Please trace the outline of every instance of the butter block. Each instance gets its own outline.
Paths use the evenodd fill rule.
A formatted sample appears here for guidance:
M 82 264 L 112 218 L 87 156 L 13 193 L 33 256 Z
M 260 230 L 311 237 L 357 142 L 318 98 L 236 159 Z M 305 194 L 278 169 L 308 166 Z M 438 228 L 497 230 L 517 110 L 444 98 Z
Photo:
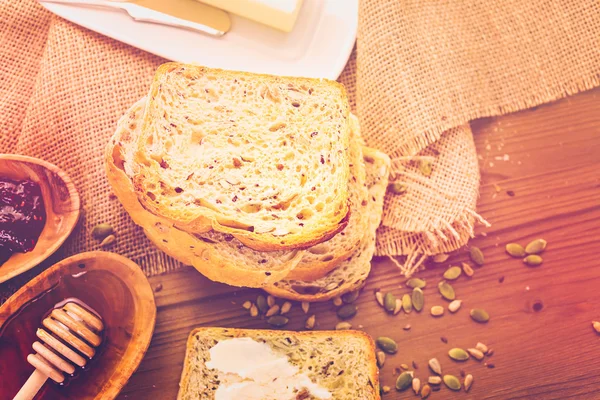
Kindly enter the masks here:
M 296 22 L 303 0 L 197 0 L 203 3 L 216 7 L 234 14 L 274 28 L 286 32 L 291 32 Z

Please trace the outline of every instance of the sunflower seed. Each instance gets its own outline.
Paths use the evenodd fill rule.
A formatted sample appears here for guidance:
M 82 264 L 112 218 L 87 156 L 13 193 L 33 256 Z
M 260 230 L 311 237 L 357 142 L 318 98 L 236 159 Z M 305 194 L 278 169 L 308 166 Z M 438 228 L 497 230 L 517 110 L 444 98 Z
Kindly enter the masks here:
M 401 299 L 396 298 L 396 302 L 395 307 L 393 313 L 395 315 L 397 315 L 402 309 L 402 303 Z
M 412 278 L 407 281 L 406 280 L 406 285 L 411 288 L 417 288 L 417 287 L 422 289 L 423 288 L 426 286 L 426 281 L 422 279 L 418 278 Z
M 462 266 L 463 271 L 468 277 L 472 277 L 474 275 L 474 271 L 470 265 L 464 262 L 463 261 Z
M 101 247 L 107 247 L 115 243 L 116 242 L 116 238 L 115 235 L 111 234 L 110 234 L 103 239 L 100 244 Z
M 412 294 L 412 304 L 415 310 L 419 312 L 423 309 L 424 303 L 424 296 L 423 291 L 419 288 L 414 288 Z
M 316 316 L 314 314 L 307 318 L 307 319 L 305 323 L 305 328 L 308 329 L 313 329 L 315 325 L 316 320 Z
M 469 374 L 465 377 L 464 382 L 464 386 L 465 392 L 468 392 L 470 389 L 472 385 L 473 381 L 473 376 L 470 374 Z
M 462 300 L 453 300 L 448 306 L 448 310 L 453 313 L 454 313 L 459 310 L 462 304 Z
M 477 265 L 479 266 L 483 266 L 484 264 L 484 256 L 481 250 L 477 247 L 471 247 L 470 250 L 470 257 L 473 262 Z
M 442 253 L 433 256 L 433 262 L 436 263 L 442 263 L 446 261 L 449 257 L 449 255 L 447 254 Z
M 382 307 L 384 306 L 384 299 L 383 295 L 380 291 L 376 291 L 378 292 L 375 292 L 375 296 L 378 304 Z
M 265 314 L 266 317 L 270 317 L 277 314 L 279 312 L 280 308 L 280 306 L 276 304 L 269 308 Z
M 400 366 L 401 370 L 404 370 L 405 371 L 409 369 L 409 366 L 406 364 L 401 364 Z
M 543 261 L 542 257 L 538 255 L 532 254 L 533 255 L 529 255 L 523 259 L 523 262 L 528 265 L 531 266 L 537 266 L 541 265 Z
M 449 268 L 444 272 L 443 277 L 448 280 L 454 280 L 461 276 L 462 271 L 460 267 L 456 266 L 453 266 Z
M 404 294 L 402 298 L 402 307 L 405 313 L 410 313 L 412 310 L 412 303 L 411 296 L 407 294 Z
M 269 307 L 273 307 L 275 304 L 275 299 L 272 295 L 268 295 L 267 298 L 267 303 Z
M 447 300 L 451 301 L 455 299 L 455 292 L 453 288 L 450 284 L 445 281 L 441 281 L 438 285 L 438 289 L 443 298 Z
M 360 292 L 357 290 L 343 294 L 342 296 L 342 300 L 346 303 L 353 303 L 358 297 Z
M 386 356 L 384 352 L 382 351 L 377 351 L 376 355 L 377 363 L 378 367 L 381 368 L 383 367 L 385 362 Z
M 469 312 L 473 320 L 480 323 L 484 323 L 488 322 L 489 318 L 489 314 L 484 310 L 482 309 L 473 309 Z
M 458 361 L 465 361 L 469 359 L 469 354 L 464 350 L 460 348 L 454 348 L 450 350 L 449 350 L 448 354 L 451 359 Z
M 403 330 L 408 331 L 411 329 L 411 325 L 409 324 L 408 324 L 404 326 L 403 329 Z
M 386 353 L 389 354 L 395 354 L 397 351 L 397 346 L 396 342 L 392 339 L 388 337 L 380 337 L 376 339 L 376 343 L 378 347 Z
M 391 390 L 391 388 L 389 386 L 385 385 L 382 388 L 382 393 L 385 394 L 389 393 Z
M 488 347 L 484 344 L 480 342 L 478 342 L 475 347 L 480 351 L 485 354 L 488 352 Z
M 408 372 L 404 372 L 399 375 L 396 381 L 396 385 L 395 386 L 397 391 L 403 391 L 409 388 L 411 385 L 413 378 L 413 377 L 412 373 L 407 371 Z
M 475 348 L 471 348 L 467 349 L 467 351 L 472 357 L 479 361 L 481 361 L 484 357 L 484 353 L 479 350 Z
M 309 310 L 310 306 L 310 303 L 308 302 L 302 302 L 301 305 L 301 307 L 304 313 L 307 314 Z
M 547 245 L 547 244 L 546 240 L 542 239 L 536 239 L 527 244 L 525 248 L 525 252 L 528 254 L 539 254 L 544 251 Z
M 355 316 L 357 312 L 357 307 L 353 304 L 346 304 L 338 309 L 337 311 L 337 315 L 340 319 L 344 320 L 349 319 Z
M 596 332 L 600 334 L 600 322 L 598 321 L 593 321 L 592 324 L 593 327 Z
M 334 306 L 338 307 L 342 305 L 343 303 L 342 299 L 340 298 L 342 297 L 337 297 L 333 298 L 333 302 L 332 300 Z
M 335 327 L 336 330 L 348 330 L 352 328 L 352 326 L 350 323 L 346 322 L 339 322 Z
M 444 308 L 441 306 L 433 306 L 431 309 L 431 315 L 436 317 L 441 316 L 444 314 Z
M 526 255 L 525 248 L 519 244 L 515 243 L 510 243 L 505 246 L 505 248 L 506 252 L 511 256 L 516 258 L 520 258 L 525 256 Z
M 421 385 L 420 379 L 418 378 L 414 378 L 412 381 L 412 388 L 416 396 L 417 395 L 418 395 L 420 391 Z
M 446 375 L 442 378 L 446 386 L 450 389 L 455 391 L 459 391 L 461 388 L 461 384 L 458 378 L 452 375 Z
M 281 314 L 285 314 L 291 310 L 292 304 L 291 302 L 287 301 L 286 302 L 285 301 L 281 307 L 281 311 L 280 312 Z
M 431 388 L 429 385 L 425 384 L 422 389 L 421 392 L 421 398 L 424 399 L 428 398 L 431 392 Z
M 443 379 L 439 376 L 429 376 L 428 381 L 428 383 L 433 385 L 437 385 L 441 384 L 442 380 Z
M 396 182 L 389 185 L 388 184 L 388 189 L 391 193 L 398 194 L 402 194 L 406 193 L 407 189 L 407 187 L 406 185 L 401 183 Z
M 258 309 L 256 305 L 254 304 L 252 304 L 250 310 L 250 314 L 253 318 L 254 317 L 258 316 Z
M 384 307 L 388 312 L 393 313 L 396 305 L 396 297 L 390 292 L 389 292 L 385 294 L 384 299 Z
M 433 358 L 428 361 L 428 364 L 431 370 L 435 373 L 439 375 L 443 374 L 442 373 L 441 366 L 437 358 Z
M 114 228 L 110 225 L 105 223 L 101 223 L 93 227 L 92 232 L 91 232 L 93 237 L 100 240 L 114 233 Z
M 486 353 L 487 356 L 490 357 L 494 354 L 494 349 L 492 348 L 490 348 Z
M 252 304 L 250 301 L 245 301 L 242 305 L 243 308 L 247 310 L 249 310 L 251 308 Z
M 276 316 L 271 316 L 267 321 L 268 324 L 275 327 L 282 327 L 286 325 L 289 321 L 289 318 L 286 317 L 281 315 L 274 315 Z
M 261 295 L 260 294 L 257 298 L 256 304 L 261 314 L 263 314 L 267 311 L 269 307 L 266 299 L 265 296 Z

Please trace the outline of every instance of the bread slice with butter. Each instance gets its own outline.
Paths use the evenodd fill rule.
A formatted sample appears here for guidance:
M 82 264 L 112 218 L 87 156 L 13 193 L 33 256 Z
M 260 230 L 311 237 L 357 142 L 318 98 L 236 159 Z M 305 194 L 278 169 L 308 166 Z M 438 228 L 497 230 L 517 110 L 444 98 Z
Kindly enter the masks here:
M 177 400 L 228 400 L 233 399 L 288 400 L 309 399 L 356 400 L 380 400 L 378 371 L 373 340 L 366 333 L 355 331 L 329 331 L 301 332 L 220 328 L 200 328 L 192 331 L 188 339 L 185 360 Z
M 369 193 L 368 204 L 366 212 L 369 217 L 368 226 L 360 243 L 354 254 L 342 262 L 328 274 L 322 278 L 314 280 L 304 280 L 284 279 L 265 287 L 266 291 L 274 296 L 294 300 L 312 302 L 329 300 L 345 293 L 360 289 L 363 285 L 371 270 L 371 261 L 376 247 L 376 232 L 381 222 L 383 203 L 387 187 L 390 168 L 390 159 L 386 154 L 374 149 L 363 147 L 363 153 L 366 164 L 367 178 L 366 183 Z
M 350 131 L 349 106 L 344 87 L 337 82 L 324 79 L 293 78 L 228 71 L 178 63 L 168 63 L 159 67 L 152 83 L 133 157 L 139 168 L 133 177 L 134 190 L 142 206 L 154 214 L 170 220 L 179 228 L 194 233 L 201 233 L 213 230 L 232 235 L 247 246 L 260 251 L 270 251 L 306 248 L 330 239 L 347 225 L 349 165 L 348 152 Z

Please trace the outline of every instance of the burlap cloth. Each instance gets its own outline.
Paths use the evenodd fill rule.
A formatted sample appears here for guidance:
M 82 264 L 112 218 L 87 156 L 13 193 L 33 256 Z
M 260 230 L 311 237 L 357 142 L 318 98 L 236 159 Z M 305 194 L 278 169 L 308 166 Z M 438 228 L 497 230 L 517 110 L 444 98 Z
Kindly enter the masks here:
M 416 269 L 424 255 L 455 249 L 465 244 L 473 231 L 479 176 L 477 158 L 468 122 L 474 118 L 502 114 L 541 104 L 600 84 L 600 2 L 593 0 L 563 2 L 538 0 L 493 2 L 481 1 L 435 1 L 361 0 L 357 47 L 340 79 L 347 87 L 368 144 L 389 153 L 394 163 L 393 181 L 406 186 L 405 194 L 388 194 L 382 226 L 378 236 L 378 255 L 406 255 L 400 265 L 405 273 Z M 72 177 L 81 194 L 83 211 L 79 226 L 61 250 L 60 257 L 100 247 L 89 235 L 91 228 L 102 221 L 113 225 L 118 233 L 118 243 L 110 249 L 134 260 L 150 275 L 176 269 L 180 264 L 153 247 L 124 211 L 116 199 L 111 198 L 102 163 L 102 153 L 118 119 L 131 104 L 146 93 L 155 68 L 165 60 L 87 30 L 49 14 L 33 0 L 1 0 L 0 11 L 0 152 L 37 156 L 60 166 Z M 28 279 L 27 275 L 0 286 L 0 297 Z

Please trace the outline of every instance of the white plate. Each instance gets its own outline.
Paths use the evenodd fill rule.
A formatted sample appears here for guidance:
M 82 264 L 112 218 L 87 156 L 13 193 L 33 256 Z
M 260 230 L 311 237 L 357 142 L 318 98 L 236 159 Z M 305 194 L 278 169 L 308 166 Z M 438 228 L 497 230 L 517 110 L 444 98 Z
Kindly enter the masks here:
M 232 28 L 220 39 L 200 33 L 161 25 L 134 21 L 123 11 L 50 3 L 41 3 L 48 10 L 72 22 L 107 36 L 170 60 L 226 69 L 281 75 L 337 79 L 350 56 L 356 36 L 358 17 L 358 0 L 304 0 L 295 28 L 291 33 L 284 33 L 231 14 Z

